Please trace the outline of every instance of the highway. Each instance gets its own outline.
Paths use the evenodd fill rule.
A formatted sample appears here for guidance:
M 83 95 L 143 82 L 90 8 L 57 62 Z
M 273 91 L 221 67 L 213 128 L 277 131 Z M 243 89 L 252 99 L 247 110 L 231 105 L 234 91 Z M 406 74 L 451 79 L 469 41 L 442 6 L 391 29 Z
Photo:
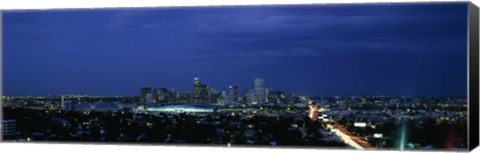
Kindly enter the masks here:
M 344 128 L 337 124 L 331 125 L 332 124 L 327 124 L 327 129 L 335 129 L 334 132 L 335 136 L 336 135 L 344 142 L 348 145 L 356 149 L 362 150 L 367 149 L 375 149 L 375 147 L 371 146 L 367 141 L 363 140 L 352 134 Z

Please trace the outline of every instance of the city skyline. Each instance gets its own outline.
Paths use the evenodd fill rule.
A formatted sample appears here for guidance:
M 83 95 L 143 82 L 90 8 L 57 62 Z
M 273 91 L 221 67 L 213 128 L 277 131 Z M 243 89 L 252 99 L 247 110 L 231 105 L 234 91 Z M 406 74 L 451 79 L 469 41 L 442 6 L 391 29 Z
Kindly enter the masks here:
M 192 91 L 191 78 L 197 77 L 210 86 L 220 91 L 228 91 L 228 86 L 234 85 L 241 89 L 254 89 L 253 78 L 260 77 L 264 79 L 266 88 L 311 96 L 376 95 L 399 96 L 455 96 L 466 97 L 467 83 L 466 31 L 456 30 L 466 28 L 467 3 L 452 4 L 434 4 L 426 6 L 419 4 L 397 5 L 358 5 L 262 6 L 203 8 L 172 8 L 134 9 L 6 12 L 4 16 L 4 95 L 88 94 L 93 95 L 138 95 L 138 89 L 145 86 L 155 88 L 174 88 L 180 91 Z
M 218 94 L 222 94 L 222 92 L 226 92 L 229 97 L 231 93 L 235 92 L 237 96 L 241 97 L 244 96 L 248 96 L 249 92 L 252 92 L 252 99 L 257 99 L 259 92 L 265 92 L 262 94 L 266 94 L 266 92 L 274 92 L 278 91 L 287 94 L 293 94 L 298 96 L 319 97 L 351 97 L 378 96 L 394 97 L 425 98 L 432 97 L 430 96 L 416 96 L 394 95 L 381 95 L 369 94 L 365 93 L 357 95 L 307 95 L 299 93 L 285 93 L 284 90 L 278 89 L 274 89 L 266 87 L 258 89 L 256 87 L 257 79 L 262 80 L 262 87 L 263 85 L 263 78 L 255 77 L 253 85 L 250 87 L 246 87 L 242 88 L 232 84 L 228 85 L 226 89 L 212 87 L 207 84 L 202 84 L 209 90 L 214 91 Z M 51 94 L 40 94 L 36 95 L 32 94 L 22 95 L 2 95 L 5 96 L 66 96 L 70 95 L 70 96 L 74 95 L 97 96 L 101 96 L 110 97 L 108 96 L 117 97 L 138 97 L 142 99 L 139 101 L 145 101 L 144 94 L 149 93 L 153 96 L 156 90 L 166 90 L 174 92 L 181 94 L 193 94 L 195 91 L 195 82 L 191 89 L 181 91 L 174 88 L 168 87 L 148 86 L 150 85 L 138 87 L 142 90 L 140 94 L 124 95 L 107 95 L 85 94 L 73 93 Z M 467 98 L 460 96 L 439 96 L 431 98 L 449 98 L 447 97 L 456 98 Z M 193 81 L 201 81 L 200 77 L 193 77 Z M 231 89 L 235 88 L 235 90 Z

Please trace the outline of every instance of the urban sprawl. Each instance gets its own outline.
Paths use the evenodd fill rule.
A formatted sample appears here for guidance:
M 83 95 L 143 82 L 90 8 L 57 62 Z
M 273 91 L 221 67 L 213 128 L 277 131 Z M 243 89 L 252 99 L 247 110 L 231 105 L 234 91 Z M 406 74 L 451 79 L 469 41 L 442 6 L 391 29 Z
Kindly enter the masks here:
M 193 78 L 193 92 L 181 92 L 167 88 L 141 88 L 139 96 L 98 96 L 76 95 L 22 96 L 3 96 L 2 136 L 6 141 L 25 142 L 35 141 L 102 142 L 157 143 L 192 144 L 203 144 L 229 146 L 275 146 L 330 147 L 364 149 L 383 149 L 406 150 L 416 149 L 467 150 L 467 103 L 465 97 L 417 97 L 363 96 L 330 96 L 308 97 L 265 88 L 263 78 L 254 78 L 254 89 L 244 90 L 242 95 L 236 85 L 229 86 L 228 91 L 217 91 L 202 83 L 200 78 Z

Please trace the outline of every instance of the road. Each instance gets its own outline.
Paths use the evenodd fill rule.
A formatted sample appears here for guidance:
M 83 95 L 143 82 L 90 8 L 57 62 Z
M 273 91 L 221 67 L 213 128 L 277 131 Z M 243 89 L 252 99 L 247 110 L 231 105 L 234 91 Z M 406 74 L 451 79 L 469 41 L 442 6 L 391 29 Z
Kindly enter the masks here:
M 344 128 L 337 124 L 331 125 L 332 124 L 327 124 L 327 128 L 330 129 L 334 128 L 335 129 L 336 129 L 334 133 L 343 141 L 348 145 L 354 148 L 363 150 L 364 149 L 375 149 L 375 147 L 371 146 L 368 142 L 352 134 Z

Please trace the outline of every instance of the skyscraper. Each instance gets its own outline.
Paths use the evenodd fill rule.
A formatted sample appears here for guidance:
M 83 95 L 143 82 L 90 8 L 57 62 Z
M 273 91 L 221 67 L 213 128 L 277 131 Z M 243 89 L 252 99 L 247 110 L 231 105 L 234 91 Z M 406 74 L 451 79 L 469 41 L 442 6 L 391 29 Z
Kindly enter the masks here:
M 248 102 L 253 103 L 253 102 L 257 103 L 255 100 L 255 95 L 254 90 L 246 90 L 245 93 L 245 97 L 247 101 Z
M 172 93 L 174 92 L 170 92 L 167 88 L 159 88 L 155 89 L 153 97 L 153 101 L 159 103 L 165 103 L 173 99 L 173 95 Z
M 202 84 L 201 83 L 200 78 L 196 77 L 194 77 L 194 86 L 198 86 Z
M 147 95 L 148 97 L 150 93 L 150 97 L 151 95 L 152 89 L 147 87 L 143 87 L 142 89 L 141 87 L 141 92 L 140 101 L 143 102 L 147 102 Z
M 200 78 L 196 77 L 194 78 L 194 82 L 193 101 L 196 102 L 207 102 L 209 99 L 209 91 L 207 85 L 202 84 L 200 80 Z
M 65 101 L 64 100 L 65 96 L 62 95 L 61 98 L 61 109 L 64 109 L 65 107 Z
M 236 86 L 229 86 L 229 99 L 234 102 L 236 102 L 238 98 L 238 87 Z
M 268 103 L 272 103 L 274 98 L 274 96 L 272 90 L 273 89 L 270 89 L 266 88 L 265 91 L 265 102 Z
M 228 96 L 226 91 L 222 91 L 219 100 L 220 98 L 221 103 L 224 105 L 228 105 L 231 100 L 229 94 Z
M 153 96 L 152 92 L 148 93 L 147 92 L 146 99 L 146 103 L 153 103 Z
M 264 103 L 266 98 L 265 94 L 264 81 L 262 78 L 255 78 L 254 83 L 254 100 L 252 101 L 259 103 Z

